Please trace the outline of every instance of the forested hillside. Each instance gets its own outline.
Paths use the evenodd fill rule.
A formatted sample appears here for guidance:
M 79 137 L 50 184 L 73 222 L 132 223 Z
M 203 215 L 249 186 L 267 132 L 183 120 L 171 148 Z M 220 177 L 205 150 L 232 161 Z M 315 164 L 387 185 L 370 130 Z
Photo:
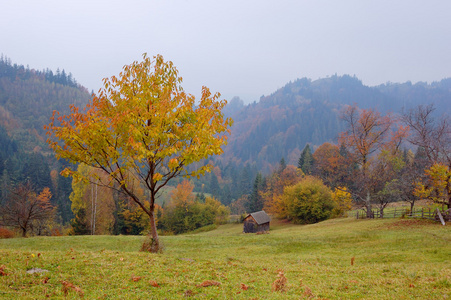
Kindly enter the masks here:
M 356 105 L 361 108 L 372 108 L 384 113 L 390 112 L 399 113 L 405 108 L 414 107 L 421 104 L 425 105 L 433 103 L 440 113 L 450 113 L 451 109 L 448 104 L 451 99 L 451 78 L 429 84 L 420 82 L 415 84 L 409 82 L 400 84 L 389 83 L 374 87 L 365 86 L 355 77 L 344 75 L 315 80 L 304 78 L 289 83 L 269 96 L 262 97 L 259 102 L 245 106 L 240 104 L 239 98 L 231 101 L 232 108 L 225 112 L 232 117 L 235 121 L 228 144 L 225 148 L 225 154 L 219 158 L 223 162 L 233 161 L 240 165 L 247 163 L 256 165 L 258 169 L 267 172 L 279 162 L 281 158 L 285 158 L 287 163 L 296 165 L 303 148 L 308 144 L 314 147 L 328 141 L 335 142 L 339 132 L 344 128 L 338 116 L 345 105 Z
M 45 134 L 44 125 L 48 123 L 53 111 L 57 110 L 63 113 L 68 112 L 70 103 L 79 106 L 86 104 L 91 97 L 88 91 L 77 83 L 70 73 L 66 74 L 64 70 L 57 70 L 55 74 L 50 70 L 38 71 L 22 65 L 12 64 L 8 58 L 2 56 L 0 60 L 0 194 L 0 201 L 10 188 L 21 183 L 29 182 L 32 186 L 34 191 L 38 193 L 46 187 L 50 188 L 52 195 L 51 201 L 57 208 L 60 221 L 66 223 L 73 217 L 70 208 L 69 195 L 71 191 L 71 179 L 62 177 L 58 174 L 63 168 L 64 161 L 57 161 L 45 142 Z

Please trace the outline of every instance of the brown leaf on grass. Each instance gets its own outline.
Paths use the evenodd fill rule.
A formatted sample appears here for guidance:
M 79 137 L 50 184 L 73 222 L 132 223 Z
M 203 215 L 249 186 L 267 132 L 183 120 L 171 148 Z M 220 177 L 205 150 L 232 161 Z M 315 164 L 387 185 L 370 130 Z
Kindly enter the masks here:
M 311 290 L 308 286 L 305 286 L 304 291 L 304 296 L 309 298 L 314 297 L 314 295 Z
M 351 265 L 354 265 L 355 257 L 352 257 L 351 260 Z
M 249 286 L 246 285 L 242 283 L 241 282 L 240 287 L 242 290 L 248 290 Z
M 3 270 L 7 267 L 5 265 L 1 265 L 0 268 L 0 276 L 7 276 L 8 274 Z
M 43 284 L 47 284 L 49 279 L 50 278 L 46 277 L 41 281 Z
M 70 289 L 71 290 L 72 290 L 79 294 L 80 297 L 83 297 L 84 295 L 84 291 L 83 293 L 82 289 L 67 281 L 62 281 L 63 288 L 62 289 L 62 290 L 66 297 Z
M 149 283 L 151 286 L 156 287 L 160 287 L 158 283 L 156 281 L 152 280 L 150 280 Z
M 273 282 L 272 286 L 272 290 L 275 291 L 285 292 L 287 288 L 287 279 L 284 275 L 284 271 L 282 269 L 277 276 L 278 278 Z
M 198 285 L 195 286 L 200 287 L 204 287 L 215 286 L 219 286 L 222 284 L 216 281 L 210 280 L 205 280 L 205 281 Z
M 191 290 L 186 290 L 184 294 L 185 297 L 190 297 L 194 295 L 195 293 Z
M 132 281 L 136 282 L 140 280 L 141 280 L 141 276 L 133 276 L 131 277 Z
M 415 285 L 411 283 L 410 285 L 409 283 L 409 288 L 411 288 L 415 287 Z

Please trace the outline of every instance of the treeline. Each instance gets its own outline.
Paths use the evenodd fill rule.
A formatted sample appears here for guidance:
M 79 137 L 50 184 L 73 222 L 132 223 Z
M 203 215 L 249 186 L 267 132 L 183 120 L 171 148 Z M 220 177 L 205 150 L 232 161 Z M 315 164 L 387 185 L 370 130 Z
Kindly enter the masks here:
M 0 77 L 4 77 L 9 78 L 12 82 L 18 79 L 22 80 L 26 80 L 34 78 L 47 81 L 52 83 L 56 83 L 67 86 L 77 88 L 82 87 L 77 82 L 71 73 L 67 74 L 64 69 L 62 71 L 58 68 L 54 74 L 52 70 L 46 69 L 41 71 L 29 68 L 22 65 L 12 64 L 11 59 L 7 57 L 2 54 L 0 57 Z

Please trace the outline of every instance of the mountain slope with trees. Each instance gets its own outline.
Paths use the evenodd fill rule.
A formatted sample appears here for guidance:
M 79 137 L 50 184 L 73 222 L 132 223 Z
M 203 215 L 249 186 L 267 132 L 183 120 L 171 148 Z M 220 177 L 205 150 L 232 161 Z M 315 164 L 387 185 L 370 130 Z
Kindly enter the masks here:
M 50 70 L 39 71 L 22 65 L 14 64 L 7 57 L 1 56 L 0 61 L 0 203 L 6 200 L 7 194 L 11 192 L 14 186 L 28 183 L 32 186 L 33 192 L 39 194 L 47 187 L 52 196 L 51 201 L 57 208 L 59 222 L 66 223 L 72 218 L 69 197 L 72 190 L 70 179 L 60 176 L 59 172 L 68 164 L 63 161 L 57 161 L 45 142 L 45 134 L 44 125 L 48 124 L 54 110 L 62 112 L 68 112 L 70 103 L 79 106 L 88 103 L 91 96 L 87 89 L 78 84 L 69 72 L 57 70 L 55 74 Z
M 220 158 L 223 162 L 232 161 L 240 165 L 249 164 L 255 164 L 260 171 L 267 172 L 276 166 L 283 156 L 289 164 L 296 165 L 302 150 L 308 144 L 315 148 L 325 142 L 337 141 L 338 135 L 343 129 L 343 124 L 339 117 L 345 106 L 354 104 L 363 109 L 373 108 L 384 113 L 388 112 L 401 113 L 403 109 L 407 109 L 420 105 L 434 104 L 438 112 L 445 113 L 450 113 L 451 109 L 447 104 L 451 98 L 451 78 L 429 84 L 422 82 L 414 84 L 408 82 L 400 84 L 388 83 L 373 87 L 364 86 L 359 79 L 348 75 L 334 76 L 313 81 L 306 78 L 299 79 L 286 85 L 269 96 L 262 97 L 258 103 L 253 103 L 245 106 L 236 98 L 232 99 L 230 111 L 226 111 L 235 121 L 228 144 L 225 148 L 225 154 Z

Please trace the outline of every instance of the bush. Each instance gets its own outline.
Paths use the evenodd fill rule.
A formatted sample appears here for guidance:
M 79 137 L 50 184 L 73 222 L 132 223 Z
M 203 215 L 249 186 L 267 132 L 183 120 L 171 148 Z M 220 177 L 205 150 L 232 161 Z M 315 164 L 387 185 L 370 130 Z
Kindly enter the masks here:
M 0 227 L 0 239 L 5 238 L 11 238 L 15 237 L 15 233 L 14 232 L 9 230 L 6 228 Z
M 347 191 L 346 187 L 342 187 L 338 188 L 335 188 L 334 192 L 332 194 L 332 198 L 335 204 L 335 207 L 332 213 L 332 217 L 346 217 L 345 213 L 350 210 L 351 210 L 352 206 L 352 198 L 351 194 Z
M 284 190 L 283 199 L 286 209 L 288 217 L 296 223 L 306 224 L 313 223 L 328 219 L 331 215 L 335 205 L 332 199 L 332 194 L 329 188 L 323 184 L 321 180 L 311 176 L 307 176 L 302 181 L 295 185 L 287 187 Z
M 165 233 L 169 232 L 174 234 L 178 234 L 192 231 L 205 226 L 215 224 L 223 224 L 227 222 L 230 211 L 218 201 L 211 197 L 207 197 L 204 204 L 196 201 L 179 202 L 175 202 L 170 205 L 164 210 L 161 221 L 159 224 L 160 229 Z

